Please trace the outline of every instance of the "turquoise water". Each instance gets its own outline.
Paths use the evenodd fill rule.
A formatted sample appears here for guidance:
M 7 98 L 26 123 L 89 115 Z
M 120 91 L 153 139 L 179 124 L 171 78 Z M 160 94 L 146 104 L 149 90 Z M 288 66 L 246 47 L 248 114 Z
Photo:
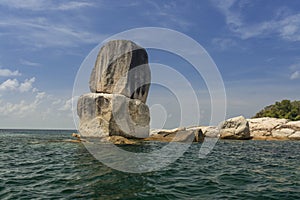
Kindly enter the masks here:
M 300 199 L 300 141 L 219 141 L 212 152 L 204 159 L 199 159 L 198 154 L 201 144 L 193 144 L 182 157 L 162 171 L 140 174 L 133 174 L 121 172 L 108 168 L 92 157 L 82 144 L 65 142 L 63 141 L 71 138 L 72 131 L 13 130 L 0 130 L 0 199 L 139 199 Z M 159 148 L 164 144 L 158 143 L 149 143 L 142 145 L 124 147 L 131 151 L 139 151 L 143 149 Z

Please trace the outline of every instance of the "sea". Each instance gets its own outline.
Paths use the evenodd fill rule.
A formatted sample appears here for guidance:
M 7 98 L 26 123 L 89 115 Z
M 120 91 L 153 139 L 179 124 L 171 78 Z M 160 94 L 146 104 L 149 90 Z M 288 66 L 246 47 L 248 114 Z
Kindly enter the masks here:
M 82 143 L 70 143 L 72 130 L 0 130 L 0 199 L 152 199 L 256 199 L 300 199 L 300 141 L 241 141 L 219 140 L 211 152 L 205 158 L 199 158 L 199 149 L 202 144 L 192 144 L 184 154 L 174 162 L 160 170 L 143 173 L 129 173 L 116 170 L 109 167 L 94 158 Z M 149 142 L 144 144 L 134 145 L 123 145 L 129 151 L 136 152 L 163 147 L 165 143 Z

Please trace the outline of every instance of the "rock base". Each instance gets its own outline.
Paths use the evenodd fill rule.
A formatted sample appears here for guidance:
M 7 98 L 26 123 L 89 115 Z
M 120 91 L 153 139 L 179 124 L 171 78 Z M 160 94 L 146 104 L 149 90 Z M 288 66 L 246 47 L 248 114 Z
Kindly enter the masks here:
M 122 136 L 128 138 L 145 138 L 149 136 L 149 131 L 150 115 L 148 106 L 141 101 L 137 99 L 131 99 L 123 95 L 119 94 L 90 93 L 89 93 L 81 96 L 78 101 L 77 108 L 77 112 L 80 119 L 79 130 L 82 137 L 99 137 L 118 136 Z

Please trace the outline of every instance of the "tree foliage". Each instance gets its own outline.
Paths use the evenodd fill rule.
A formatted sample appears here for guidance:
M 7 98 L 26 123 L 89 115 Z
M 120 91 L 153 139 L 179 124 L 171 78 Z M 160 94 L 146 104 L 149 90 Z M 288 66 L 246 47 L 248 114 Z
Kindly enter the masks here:
M 293 120 L 293 121 L 300 120 L 300 101 L 296 101 L 284 100 L 280 101 L 282 102 L 277 102 L 274 104 L 266 107 L 255 115 L 253 118 L 268 117 L 279 118 L 283 118 Z

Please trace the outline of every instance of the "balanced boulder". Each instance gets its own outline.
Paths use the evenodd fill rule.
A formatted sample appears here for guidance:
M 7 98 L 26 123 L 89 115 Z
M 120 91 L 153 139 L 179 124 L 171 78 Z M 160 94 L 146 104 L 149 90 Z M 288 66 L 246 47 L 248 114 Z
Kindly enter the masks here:
M 148 62 L 148 56 L 146 50 L 138 45 L 131 41 L 125 40 L 113 40 L 105 44 L 100 50 L 94 67 L 91 74 L 90 79 L 89 85 L 91 93 L 98 93 L 121 94 L 133 99 L 138 99 L 145 103 L 147 98 L 149 89 L 151 76 L 149 67 Z
M 91 93 L 85 94 L 79 98 L 77 106 L 77 113 L 80 119 L 79 126 L 79 132 L 84 137 L 96 137 L 103 138 L 107 141 L 111 141 L 108 137 L 117 136 L 128 138 L 145 138 L 149 136 L 149 131 L 150 115 L 148 106 L 145 104 L 149 89 L 151 78 L 147 52 L 143 48 L 128 40 L 115 40 L 107 43 L 102 47 L 99 53 L 94 67 L 92 71 L 89 84 Z

